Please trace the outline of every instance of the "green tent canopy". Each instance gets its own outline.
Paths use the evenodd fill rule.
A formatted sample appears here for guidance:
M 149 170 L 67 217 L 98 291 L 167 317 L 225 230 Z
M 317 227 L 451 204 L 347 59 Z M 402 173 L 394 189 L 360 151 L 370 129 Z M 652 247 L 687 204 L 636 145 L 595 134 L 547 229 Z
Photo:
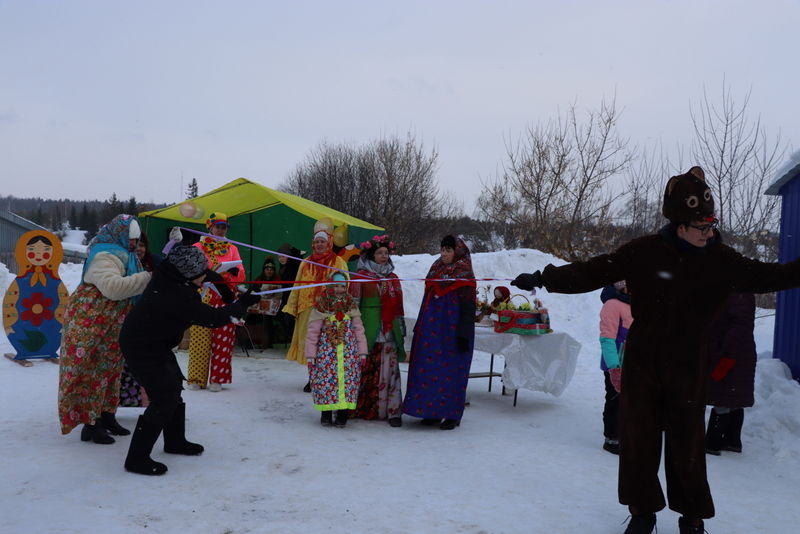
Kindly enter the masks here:
M 346 223 L 348 227 L 348 243 L 361 243 L 384 229 L 301 197 L 268 188 L 243 178 L 238 178 L 219 188 L 191 200 L 199 209 L 196 217 L 185 217 L 181 212 L 181 207 L 187 201 L 164 208 L 140 213 L 139 217 L 142 228 L 148 235 L 151 251 L 160 252 L 168 239 L 169 230 L 176 225 L 206 232 L 205 221 L 209 214 L 216 211 L 226 214 L 230 225 L 228 237 L 232 240 L 275 251 L 285 242 L 305 251 L 309 251 L 315 222 L 327 217 L 338 227 Z M 260 271 L 266 253 L 246 247 L 238 246 L 249 279 L 255 278 Z M 199 238 L 195 233 L 183 236 L 193 242 Z

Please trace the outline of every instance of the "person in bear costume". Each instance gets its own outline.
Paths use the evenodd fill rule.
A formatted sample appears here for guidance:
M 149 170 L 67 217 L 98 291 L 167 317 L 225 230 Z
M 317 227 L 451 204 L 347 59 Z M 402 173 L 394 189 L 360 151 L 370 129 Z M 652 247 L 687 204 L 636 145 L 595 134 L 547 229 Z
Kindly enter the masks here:
M 658 475 L 663 439 L 667 493 L 670 508 L 680 514 L 679 527 L 682 534 L 704 532 L 703 519 L 714 517 L 714 507 L 707 479 L 705 457 L 705 401 L 708 372 L 708 330 L 713 319 L 732 292 L 764 293 L 800 286 L 800 259 L 785 264 L 760 262 L 743 256 L 716 238 L 713 197 L 700 167 L 694 166 L 687 173 L 671 177 L 665 188 L 662 212 L 670 222 L 656 234 L 635 239 L 623 245 L 614 252 L 559 267 L 548 265 L 540 272 L 520 274 L 511 284 L 526 290 L 544 286 L 549 292 L 580 293 L 592 291 L 618 280 L 625 280 L 631 292 L 631 307 L 634 320 L 628 334 L 622 370 L 619 430 L 620 443 L 619 502 L 629 507 L 631 515 L 625 534 L 650 534 L 655 527 L 657 512 L 665 507 L 666 503 Z

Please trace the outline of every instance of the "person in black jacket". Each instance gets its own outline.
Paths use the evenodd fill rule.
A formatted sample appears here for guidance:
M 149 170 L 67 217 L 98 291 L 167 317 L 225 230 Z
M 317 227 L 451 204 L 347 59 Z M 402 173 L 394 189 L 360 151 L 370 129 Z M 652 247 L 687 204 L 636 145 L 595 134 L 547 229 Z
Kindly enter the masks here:
M 248 306 L 258 301 L 259 297 L 249 294 L 242 295 L 238 301 L 216 308 L 203 304 L 197 289 L 206 280 L 222 277 L 208 269 L 205 255 L 196 247 L 177 245 L 170 252 L 167 258 L 157 267 L 153 278 L 147 286 L 142 296 L 124 321 L 120 335 L 120 343 L 125 360 L 134 377 L 147 391 L 150 403 L 137 422 L 125 463 L 126 471 L 149 475 L 159 475 L 167 472 L 167 466 L 150 458 L 152 448 L 162 430 L 164 434 L 164 451 L 171 454 L 200 455 L 204 450 L 202 446 L 185 440 L 185 404 L 181 396 L 183 375 L 172 348 L 179 344 L 183 333 L 191 324 L 214 328 L 230 323 L 232 316 L 242 318 Z M 233 295 L 223 282 L 217 286 L 224 300 L 233 301 Z
M 742 449 L 741 434 L 744 415 L 744 407 L 751 407 L 754 402 L 754 383 L 757 357 L 754 336 L 755 306 L 755 296 L 751 293 L 735 293 L 728 298 L 723 309 L 711 325 L 708 351 L 710 372 L 707 388 L 707 404 L 712 406 L 706 434 L 706 453 L 719 456 L 721 451 L 728 451 L 740 453 Z
M 278 250 L 278 259 L 280 266 L 278 272 L 278 279 L 285 282 L 280 284 L 284 288 L 292 286 L 297 275 L 301 262 L 298 258 L 302 256 L 303 252 L 288 243 L 284 243 Z M 277 315 L 277 320 L 282 326 L 284 331 L 284 335 L 287 340 L 291 341 L 294 332 L 295 320 L 294 316 L 281 310 L 286 306 L 291 292 L 287 291 L 281 294 L 281 303 L 280 310 Z
M 662 210 L 669 223 L 657 234 L 634 239 L 612 253 L 558 267 L 549 264 L 542 272 L 520 274 L 512 284 L 522 289 L 544 286 L 549 292 L 582 293 L 597 289 L 614 281 L 624 279 L 631 292 L 632 325 L 627 337 L 623 364 L 619 407 L 620 461 L 618 490 L 620 503 L 627 505 L 632 516 L 625 534 L 650 534 L 656 526 L 656 514 L 666 503 L 659 477 L 659 465 L 664 451 L 667 494 L 670 508 L 680 513 L 679 528 L 681 534 L 701 534 L 704 530 L 704 519 L 714 517 L 714 507 L 706 474 L 705 433 L 706 384 L 708 377 L 708 334 L 713 318 L 732 292 L 763 293 L 800 286 L 800 259 L 784 264 L 762 262 L 745 257 L 720 241 L 715 231 L 714 201 L 701 167 L 693 167 L 687 173 L 670 178 L 666 185 Z

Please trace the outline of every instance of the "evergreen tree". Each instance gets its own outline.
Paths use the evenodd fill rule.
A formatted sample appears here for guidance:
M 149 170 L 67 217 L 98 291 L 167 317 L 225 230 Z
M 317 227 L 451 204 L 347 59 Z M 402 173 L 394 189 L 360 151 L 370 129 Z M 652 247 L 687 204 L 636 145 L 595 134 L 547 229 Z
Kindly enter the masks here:
M 134 216 L 138 214 L 139 209 L 134 195 L 128 201 L 123 212 Z
M 103 221 L 102 224 L 104 224 L 112 219 L 117 215 L 123 213 L 123 205 L 116 195 L 116 193 L 112 193 L 112 195 L 109 199 L 105 204 L 102 216 Z
M 78 221 L 78 227 L 85 231 L 90 230 L 90 218 L 88 206 L 85 202 L 82 207 L 80 215 Z
M 187 190 L 187 199 L 197 198 L 198 194 L 198 184 L 195 178 L 192 178 L 188 185 Z

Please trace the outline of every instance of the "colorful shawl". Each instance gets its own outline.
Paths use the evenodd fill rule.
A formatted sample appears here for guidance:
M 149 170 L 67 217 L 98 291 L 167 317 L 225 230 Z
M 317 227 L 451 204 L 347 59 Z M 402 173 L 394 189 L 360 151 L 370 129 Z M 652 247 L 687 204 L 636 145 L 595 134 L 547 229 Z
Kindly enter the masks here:
M 452 263 L 446 264 L 439 258 L 432 265 L 425 279 L 457 279 L 453 282 L 439 282 L 426 280 L 425 287 L 425 301 L 433 294 L 441 296 L 460 288 L 468 288 L 464 291 L 458 293 L 463 300 L 474 301 L 476 296 L 476 283 L 471 261 L 470 251 L 461 238 L 454 236 L 456 244 Z
M 135 253 L 129 251 L 129 227 L 135 218 L 127 214 L 121 214 L 116 216 L 108 223 L 101 227 L 97 234 L 89 243 L 87 259 L 84 264 L 81 280 L 83 284 L 85 274 L 95 256 L 101 252 L 107 252 L 116 256 L 126 267 L 126 276 L 140 272 L 144 269 Z

